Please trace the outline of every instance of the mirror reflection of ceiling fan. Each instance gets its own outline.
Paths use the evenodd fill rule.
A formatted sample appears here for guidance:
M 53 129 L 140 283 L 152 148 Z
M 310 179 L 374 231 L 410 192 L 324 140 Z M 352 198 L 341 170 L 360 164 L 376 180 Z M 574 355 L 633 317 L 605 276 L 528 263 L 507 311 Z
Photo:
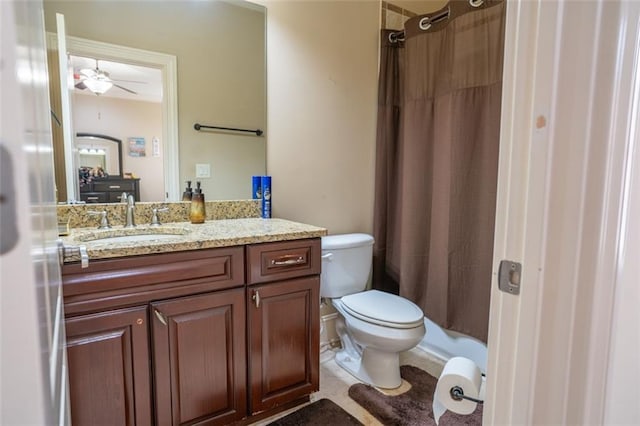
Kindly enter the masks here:
M 97 95 L 100 95 L 105 93 L 112 88 L 115 87 L 135 95 L 138 93 L 117 83 L 118 82 L 128 82 L 144 84 L 145 82 L 140 81 L 118 80 L 110 78 L 110 74 L 106 71 L 99 69 L 99 62 L 96 58 L 96 64 L 95 68 L 84 68 L 79 71 L 79 75 L 74 73 L 75 87 L 76 89 L 83 90 L 87 89 Z

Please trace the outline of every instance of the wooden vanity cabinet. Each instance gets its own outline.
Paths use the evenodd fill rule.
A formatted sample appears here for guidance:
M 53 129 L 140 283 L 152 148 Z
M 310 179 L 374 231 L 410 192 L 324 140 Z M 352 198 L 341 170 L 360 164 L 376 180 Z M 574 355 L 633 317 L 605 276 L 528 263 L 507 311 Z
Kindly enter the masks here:
M 252 245 L 247 247 L 248 269 L 247 314 L 248 322 L 250 414 L 256 414 L 305 396 L 319 390 L 319 332 L 320 240 L 298 241 Z
M 299 399 L 317 390 L 319 386 L 319 299 L 320 239 L 302 240 L 91 261 L 87 270 L 76 264 L 63 265 L 63 279 L 70 386 L 71 416 L 74 424 L 172 425 L 195 424 L 222 425 L 240 421 Z
M 246 417 L 245 282 L 244 247 L 223 248 L 91 261 L 88 268 L 83 269 L 77 264 L 64 265 L 62 278 L 65 307 L 72 423 L 82 425 L 109 425 L 187 424 L 195 418 L 213 425 L 224 424 Z M 213 380 L 217 381 L 214 387 L 206 388 Z

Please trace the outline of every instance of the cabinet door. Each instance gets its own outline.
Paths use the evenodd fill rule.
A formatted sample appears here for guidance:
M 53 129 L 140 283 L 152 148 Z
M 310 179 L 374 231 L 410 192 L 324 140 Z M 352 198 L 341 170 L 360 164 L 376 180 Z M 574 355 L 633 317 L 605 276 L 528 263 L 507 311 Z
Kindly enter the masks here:
M 154 351 L 154 366 L 156 415 L 157 425 L 179 425 L 205 422 L 209 425 L 226 424 L 246 417 L 246 365 L 245 324 L 245 287 L 236 289 L 152 303 L 152 328 Z
M 66 320 L 67 349 L 72 423 L 76 425 L 151 425 L 150 374 L 147 317 L 147 307 L 144 306 L 70 318 Z
M 252 415 L 309 394 L 319 389 L 319 277 L 310 277 L 249 287 L 247 295 L 247 308 L 250 349 L 249 380 L 251 391 L 250 407 Z

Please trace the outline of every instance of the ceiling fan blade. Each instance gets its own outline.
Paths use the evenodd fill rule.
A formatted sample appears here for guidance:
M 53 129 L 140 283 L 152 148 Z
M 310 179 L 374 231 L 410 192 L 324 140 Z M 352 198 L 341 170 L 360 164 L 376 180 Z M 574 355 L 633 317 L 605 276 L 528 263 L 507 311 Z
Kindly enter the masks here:
M 148 82 L 147 81 L 131 80 L 115 79 L 111 79 L 112 81 L 117 82 L 133 83 L 140 84 L 148 84 Z
M 114 86 L 120 88 L 120 89 L 130 93 L 133 94 L 137 95 L 138 93 L 134 91 L 124 87 L 117 84 L 114 84 Z
M 85 68 L 80 70 L 80 74 L 86 77 L 87 78 L 95 78 L 97 74 L 96 70 L 94 69 Z

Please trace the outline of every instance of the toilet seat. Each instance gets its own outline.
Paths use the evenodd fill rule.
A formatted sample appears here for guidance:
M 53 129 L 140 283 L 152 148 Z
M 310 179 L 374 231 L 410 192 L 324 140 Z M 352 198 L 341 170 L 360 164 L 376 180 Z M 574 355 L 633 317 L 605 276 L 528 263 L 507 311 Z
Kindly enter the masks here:
M 347 312 L 355 317 L 367 322 L 391 328 L 406 329 L 418 327 L 423 325 L 423 319 L 424 315 L 421 309 L 416 305 L 410 301 L 399 296 L 375 290 L 370 290 L 345 296 L 340 299 L 342 306 Z

